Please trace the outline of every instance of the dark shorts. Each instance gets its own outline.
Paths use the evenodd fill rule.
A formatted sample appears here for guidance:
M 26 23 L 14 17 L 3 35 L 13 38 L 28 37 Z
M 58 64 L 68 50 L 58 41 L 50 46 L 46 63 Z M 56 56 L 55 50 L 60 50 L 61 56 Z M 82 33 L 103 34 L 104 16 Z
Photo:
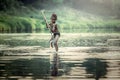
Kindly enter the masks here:
M 60 33 L 54 33 L 54 37 L 56 37 L 56 35 L 59 35 L 60 37 Z

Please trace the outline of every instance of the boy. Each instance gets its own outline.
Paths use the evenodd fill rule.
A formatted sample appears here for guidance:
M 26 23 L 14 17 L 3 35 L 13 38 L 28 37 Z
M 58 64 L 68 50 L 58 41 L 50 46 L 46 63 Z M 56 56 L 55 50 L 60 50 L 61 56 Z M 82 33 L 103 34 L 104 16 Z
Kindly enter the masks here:
M 57 43 L 60 36 L 60 32 L 59 32 L 57 24 L 56 25 L 57 15 L 56 14 L 52 14 L 50 20 L 51 18 L 51 23 L 45 27 L 49 28 L 52 34 L 50 41 L 50 47 L 53 48 L 53 44 L 57 53 L 58 51 L 58 44 Z

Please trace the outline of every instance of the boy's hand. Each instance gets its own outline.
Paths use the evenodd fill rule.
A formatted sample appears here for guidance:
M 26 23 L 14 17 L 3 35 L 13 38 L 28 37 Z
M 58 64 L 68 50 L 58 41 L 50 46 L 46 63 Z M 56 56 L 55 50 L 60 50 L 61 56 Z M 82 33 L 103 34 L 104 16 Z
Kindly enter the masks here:
M 49 28 L 50 28 L 50 25 L 46 23 L 46 27 Z

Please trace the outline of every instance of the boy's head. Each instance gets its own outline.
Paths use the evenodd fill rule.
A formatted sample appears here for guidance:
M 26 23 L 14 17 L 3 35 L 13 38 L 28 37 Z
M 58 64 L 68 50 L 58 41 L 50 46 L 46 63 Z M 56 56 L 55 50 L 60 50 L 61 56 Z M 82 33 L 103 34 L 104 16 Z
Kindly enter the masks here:
M 57 15 L 53 13 L 51 16 L 51 20 L 54 24 L 57 19 Z

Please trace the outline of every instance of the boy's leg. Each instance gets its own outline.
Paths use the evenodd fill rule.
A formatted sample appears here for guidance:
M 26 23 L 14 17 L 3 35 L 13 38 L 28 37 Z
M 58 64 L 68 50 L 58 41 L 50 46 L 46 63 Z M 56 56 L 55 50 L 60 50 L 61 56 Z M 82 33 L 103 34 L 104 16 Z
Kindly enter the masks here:
M 57 44 L 59 37 L 59 35 L 56 35 L 54 39 L 54 44 L 56 52 L 58 52 L 58 44 Z
M 53 48 L 53 44 L 52 46 L 53 42 L 51 40 L 50 43 L 50 48 Z
M 54 35 L 52 35 L 50 41 L 50 48 L 53 48 L 53 45 Z

